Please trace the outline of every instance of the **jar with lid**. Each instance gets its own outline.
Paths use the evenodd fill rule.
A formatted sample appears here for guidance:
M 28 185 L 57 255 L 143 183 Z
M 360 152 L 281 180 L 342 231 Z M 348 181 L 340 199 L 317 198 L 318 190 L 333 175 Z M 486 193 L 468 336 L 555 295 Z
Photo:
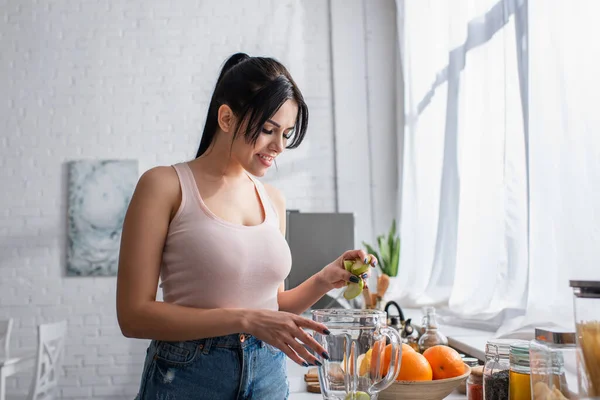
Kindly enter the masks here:
M 476 366 L 471 369 L 471 373 L 468 378 L 466 384 L 466 388 L 467 400 L 484 400 L 483 381 L 483 366 Z
M 436 312 L 434 307 L 427 307 L 426 311 L 427 313 L 423 319 L 423 323 L 425 330 L 421 336 L 418 341 L 419 351 L 422 353 L 429 348 L 438 345 L 448 345 L 448 340 L 444 334 L 439 331 L 439 326 L 437 320 Z
M 571 395 L 571 390 L 577 387 L 577 380 L 568 381 L 570 377 L 577 377 L 575 372 L 577 361 L 575 333 L 551 328 L 535 328 L 535 339 L 531 341 L 529 347 L 531 378 L 531 395 L 533 400 L 544 400 L 551 398 L 558 400 L 568 399 Z M 568 374 L 569 369 L 572 373 Z
M 473 368 L 480 366 L 479 365 L 479 361 L 477 358 L 469 357 L 462 355 L 461 356 L 461 357 L 464 363 L 470 367 L 472 372 Z M 467 394 L 467 390 L 466 385 L 467 385 L 467 381 L 463 381 L 456 389 L 459 394 Z
M 600 356 L 600 281 L 571 281 L 569 285 L 573 288 L 574 296 L 575 326 L 576 334 L 578 382 L 580 396 L 589 398 L 600 399 Z
M 509 400 L 531 400 L 531 381 L 530 370 L 529 343 L 526 341 L 518 341 L 511 344 L 509 352 L 510 369 L 509 376 Z
M 484 396 L 485 400 L 509 400 L 509 378 L 510 360 L 509 362 L 510 346 L 515 340 L 503 339 L 495 339 L 487 342 L 485 351 L 486 359 L 484 368 L 483 381 Z

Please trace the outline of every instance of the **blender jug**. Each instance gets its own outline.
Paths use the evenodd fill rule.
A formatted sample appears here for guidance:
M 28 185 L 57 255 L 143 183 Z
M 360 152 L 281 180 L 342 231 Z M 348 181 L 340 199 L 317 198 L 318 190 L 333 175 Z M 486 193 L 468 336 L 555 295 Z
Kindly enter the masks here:
M 323 346 L 330 356 L 330 360 L 323 360 L 323 365 L 317 369 L 323 398 L 329 400 L 376 400 L 380 391 L 384 390 L 392 384 L 400 371 L 401 347 L 401 338 L 399 333 L 386 325 L 386 312 L 375 310 L 327 309 L 313 311 L 313 320 L 325 324 L 330 332 L 329 336 L 315 332 L 314 336 L 317 342 Z M 386 338 L 390 340 L 386 346 Z

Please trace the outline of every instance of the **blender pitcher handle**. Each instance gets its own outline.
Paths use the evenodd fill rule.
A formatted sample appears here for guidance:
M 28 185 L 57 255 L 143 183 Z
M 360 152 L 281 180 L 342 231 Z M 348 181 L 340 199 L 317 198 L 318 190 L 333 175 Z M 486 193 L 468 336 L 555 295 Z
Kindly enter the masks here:
M 376 393 L 383 391 L 393 383 L 400 371 L 400 362 L 402 355 L 401 336 L 394 328 L 385 327 L 381 329 L 381 333 L 390 339 L 392 346 L 392 352 L 388 369 L 387 375 L 381 380 L 371 386 L 371 390 Z M 397 351 L 393 350 L 397 349 Z

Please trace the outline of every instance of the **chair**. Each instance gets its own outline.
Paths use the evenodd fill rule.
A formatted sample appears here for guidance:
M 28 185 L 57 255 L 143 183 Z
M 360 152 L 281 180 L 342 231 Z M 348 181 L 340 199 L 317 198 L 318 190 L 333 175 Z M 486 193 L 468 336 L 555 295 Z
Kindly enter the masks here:
M 9 318 L 9 319 L 0 320 L 0 360 L 9 358 L 9 345 L 11 332 L 12 328 L 13 320 Z
M 64 352 L 64 346 L 67 329 L 67 324 L 65 320 L 57 323 L 41 324 L 38 328 L 38 346 L 36 364 L 34 375 L 27 400 L 49 400 L 54 398 L 54 392 L 57 386 Z
M 13 355 L 9 358 L 0 358 L 0 400 L 5 400 L 5 379 L 20 372 L 31 370 L 32 366 L 34 374 L 26 400 L 50 400 L 54 398 L 54 392 L 57 386 L 63 356 L 67 325 L 66 321 L 38 325 L 37 353 L 29 352 L 22 355 Z M 7 340 L 10 336 L 1 334 L 6 331 L 10 334 L 11 322 L 0 321 L 0 341 L 4 336 L 4 351 L 8 348 Z

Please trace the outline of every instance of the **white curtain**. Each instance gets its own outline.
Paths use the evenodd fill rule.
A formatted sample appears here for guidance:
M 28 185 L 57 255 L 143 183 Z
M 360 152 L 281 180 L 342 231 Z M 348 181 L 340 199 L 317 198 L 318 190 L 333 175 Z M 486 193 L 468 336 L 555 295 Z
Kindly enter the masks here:
M 534 325 L 550 320 L 571 326 L 573 322 L 572 292 L 568 280 L 600 280 L 600 161 L 600 31 L 597 20 L 600 9 L 600 2 L 593 0 L 577 0 L 570 2 L 559 0 L 529 0 L 529 77 L 530 117 L 529 121 L 530 197 L 531 220 L 528 306 L 526 316 L 505 327 L 506 331 L 520 326 Z
M 600 104 L 597 72 L 600 56 L 592 27 L 598 6 L 595 1 L 523 0 L 397 0 L 405 91 L 406 123 L 404 137 L 401 225 L 402 248 L 400 273 L 392 288 L 392 297 L 408 307 L 429 304 L 444 306 L 452 321 L 469 322 L 493 329 L 509 330 L 544 321 L 559 322 L 552 310 L 559 308 L 563 321 L 572 320 L 569 278 L 598 279 L 600 255 L 598 247 L 600 208 L 600 131 L 600 119 L 593 106 Z

